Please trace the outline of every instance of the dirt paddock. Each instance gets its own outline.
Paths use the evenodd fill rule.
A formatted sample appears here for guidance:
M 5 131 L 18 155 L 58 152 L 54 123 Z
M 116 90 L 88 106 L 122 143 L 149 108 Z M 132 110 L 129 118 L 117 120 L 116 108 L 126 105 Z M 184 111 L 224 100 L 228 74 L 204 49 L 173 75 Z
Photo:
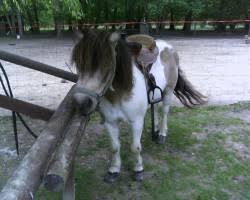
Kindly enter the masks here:
M 250 69 L 250 45 L 245 44 L 243 38 L 188 38 L 165 37 L 164 39 L 175 47 L 179 53 L 181 66 L 189 79 L 197 88 L 209 97 L 209 104 L 223 104 L 234 103 L 240 101 L 250 100 L 250 81 L 249 77 Z M 9 76 L 15 97 L 37 104 L 51 108 L 55 108 L 65 95 L 72 84 L 69 82 L 64 83 L 63 81 L 57 78 L 38 72 L 14 65 L 10 63 L 2 62 Z M 45 39 L 33 38 L 17 40 L 13 39 L 0 38 L 0 49 L 36 60 L 69 71 L 70 59 L 71 50 L 74 44 L 73 40 L 69 38 L 56 39 L 52 38 Z M 0 115 L 6 115 L 6 111 L 0 110 Z M 1 93 L 3 88 L 0 88 Z
M 97 124 L 99 121 L 98 117 L 92 120 L 83 139 L 77 155 L 76 176 L 76 199 L 82 200 L 87 199 L 144 199 L 148 200 L 155 199 L 165 200 L 167 195 L 170 199 L 202 199 L 206 200 L 215 199 L 250 199 L 250 177 L 249 173 L 250 165 L 250 123 L 249 119 L 250 109 L 250 45 L 245 44 L 243 38 L 169 38 L 163 38 L 174 46 L 179 53 L 181 66 L 190 81 L 203 93 L 208 96 L 210 106 L 191 110 L 175 107 L 170 111 L 169 134 L 166 145 L 160 147 L 150 142 L 150 122 L 147 116 L 142 140 L 143 152 L 143 157 L 145 161 L 145 181 L 141 184 L 132 182 L 130 176 L 131 161 L 129 156 L 129 131 L 126 126 L 122 130 L 122 157 L 124 164 L 122 171 L 122 177 L 115 186 L 105 185 L 102 180 L 108 165 L 109 153 L 109 141 L 102 126 Z M 23 100 L 50 108 L 55 109 L 66 94 L 72 83 L 41 73 L 1 61 L 7 72 L 15 97 Z M 36 60 L 69 71 L 69 62 L 71 50 L 74 44 L 72 39 L 68 38 L 57 39 L 49 38 L 23 39 L 19 40 L 0 38 L 0 49 Z M 14 140 L 10 115 L 9 111 L 0 108 L 0 190 L 4 185 L 6 181 L 30 147 L 34 141 L 18 121 L 21 156 L 15 154 Z M 40 189 L 35 199 L 44 200 L 59 200 L 61 195 L 47 193 Z M 44 126 L 45 122 L 26 118 L 32 130 L 39 134 Z M 0 88 L 0 93 L 4 92 Z M 233 103 L 237 104 L 227 106 Z

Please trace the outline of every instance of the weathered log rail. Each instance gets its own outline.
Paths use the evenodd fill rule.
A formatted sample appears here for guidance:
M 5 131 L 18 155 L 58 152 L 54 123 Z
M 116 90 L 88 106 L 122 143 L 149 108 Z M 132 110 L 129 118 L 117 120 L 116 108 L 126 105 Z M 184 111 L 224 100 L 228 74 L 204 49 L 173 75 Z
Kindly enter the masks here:
M 65 71 L 52 66 L 26 58 L 22 56 L 17 55 L 4 51 L 0 50 L 0 59 L 6 61 L 19 65 L 35 70 L 61 78 L 74 82 L 76 82 L 78 78 L 78 76 L 77 75 L 70 72 Z
M 48 121 L 44 129 L 11 177 L 9 179 L 0 193 L 0 200 L 31 200 L 34 198 L 34 194 L 43 181 L 45 188 L 51 191 L 63 191 L 63 200 L 75 200 L 74 175 L 74 164 L 76 152 L 79 145 L 89 118 L 88 116 L 80 116 L 74 108 L 72 98 L 74 85 L 73 86 L 55 112 L 46 108 L 0 94 L 0 107 L 21 113 L 29 116 L 33 118 Z M 74 82 L 78 79 L 77 75 L 46 64 L 40 63 L 24 57 L 16 55 L 0 50 L 0 59 L 6 61 L 32 69 L 61 78 Z
M 48 121 L 53 114 L 55 112 L 51 110 L 43 107 L 20 100 L 3 95 L 0 94 L 0 107 L 10 110 L 20 113 L 24 114 L 34 119 L 38 119 L 46 121 Z
M 56 77 L 65 79 L 69 81 L 76 82 L 78 78 L 78 75 L 57 68 L 53 66 L 32 60 L 28 58 L 7 52 L 6 51 L 0 50 L 0 60 L 3 60 L 9 62 L 31 69 L 51 75 Z M 20 100 L 9 98 L 3 95 L 0 95 L 0 107 L 24 114 L 36 119 L 39 119 L 47 121 L 51 116 L 52 115 L 52 111 L 46 108 L 25 102 Z
M 66 130 L 65 138 L 60 146 L 57 150 L 53 159 L 50 163 L 49 169 L 47 173 L 44 177 L 43 183 L 46 189 L 51 190 L 49 191 L 59 192 L 63 191 L 65 195 L 69 196 L 73 196 L 64 190 L 68 189 L 73 186 L 68 185 L 67 187 L 68 180 L 74 180 L 73 172 L 75 156 L 77 149 L 79 145 L 85 129 L 87 122 L 88 118 L 75 114 L 72 118 Z M 74 192 L 74 187 L 73 189 Z M 74 198 L 69 198 L 72 199 Z
M 26 155 L 5 186 L 0 193 L 0 200 L 30 200 L 34 198 L 34 194 L 40 185 L 47 171 L 50 173 L 47 177 L 52 174 L 56 177 L 61 177 L 58 187 L 65 192 L 63 193 L 64 199 L 74 199 L 73 167 L 76 150 L 80 142 L 80 138 L 83 134 L 88 119 L 87 117 L 79 116 L 76 112 L 73 105 L 72 99 L 73 87 L 71 89 L 63 101 L 55 112 L 34 144 Z M 48 183 L 52 179 L 46 179 Z
M 71 102 L 71 96 L 72 90 L 71 90 L 59 107 L 52 117 L 46 127 L 38 138 L 17 169 L 7 183 L 0 194 L 0 199 L 4 200 L 25 199 L 33 199 L 33 195 L 36 190 L 39 186 L 44 173 L 44 169 L 46 169 L 46 164 L 55 150 L 58 142 L 62 136 L 61 134 L 73 114 L 73 110 Z

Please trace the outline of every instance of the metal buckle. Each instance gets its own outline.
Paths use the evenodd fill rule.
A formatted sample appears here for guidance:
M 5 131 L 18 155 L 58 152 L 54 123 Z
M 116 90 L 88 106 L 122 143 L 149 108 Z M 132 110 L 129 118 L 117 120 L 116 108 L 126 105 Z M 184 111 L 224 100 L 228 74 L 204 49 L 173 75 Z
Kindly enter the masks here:
M 151 104 L 155 104 L 161 102 L 163 99 L 163 92 L 161 88 L 159 86 L 155 85 L 149 89 L 147 93 L 148 99 L 148 103 Z M 155 99 L 154 96 L 156 91 L 159 91 L 160 93 L 160 97 Z

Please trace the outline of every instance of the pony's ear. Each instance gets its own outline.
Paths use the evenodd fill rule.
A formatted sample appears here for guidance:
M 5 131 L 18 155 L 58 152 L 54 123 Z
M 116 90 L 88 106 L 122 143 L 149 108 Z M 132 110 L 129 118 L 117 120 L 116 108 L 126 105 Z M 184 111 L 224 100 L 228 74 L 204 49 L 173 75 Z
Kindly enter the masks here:
M 110 38 L 109 39 L 112 44 L 114 44 L 114 46 L 115 46 L 120 38 L 120 34 L 116 32 L 113 32 L 110 36 Z

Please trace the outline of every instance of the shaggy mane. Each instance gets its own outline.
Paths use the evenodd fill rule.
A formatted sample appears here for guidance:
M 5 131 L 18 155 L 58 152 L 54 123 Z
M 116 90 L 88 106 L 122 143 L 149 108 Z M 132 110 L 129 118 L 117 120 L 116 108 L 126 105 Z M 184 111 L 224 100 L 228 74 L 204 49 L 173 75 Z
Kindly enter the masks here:
M 104 78 L 103 82 L 105 82 L 105 78 L 108 77 L 108 73 L 111 72 L 111 67 L 113 67 L 112 58 L 113 55 L 112 50 L 112 45 L 109 39 L 111 34 L 111 33 L 105 31 L 95 30 L 88 30 L 83 32 L 83 36 L 81 40 L 77 43 L 73 49 L 72 54 L 71 60 L 73 64 L 75 64 L 77 71 L 79 75 L 83 75 L 86 73 L 93 74 L 98 71 L 102 73 Z M 123 40 L 119 39 L 116 46 L 116 70 L 112 85 L 115 91 L 108 90 L 105 96 L 110 100 L 121 98 L 125 94 L 129 93 L 133 86 L 132 61 L 130 52 L 127 46 Z

